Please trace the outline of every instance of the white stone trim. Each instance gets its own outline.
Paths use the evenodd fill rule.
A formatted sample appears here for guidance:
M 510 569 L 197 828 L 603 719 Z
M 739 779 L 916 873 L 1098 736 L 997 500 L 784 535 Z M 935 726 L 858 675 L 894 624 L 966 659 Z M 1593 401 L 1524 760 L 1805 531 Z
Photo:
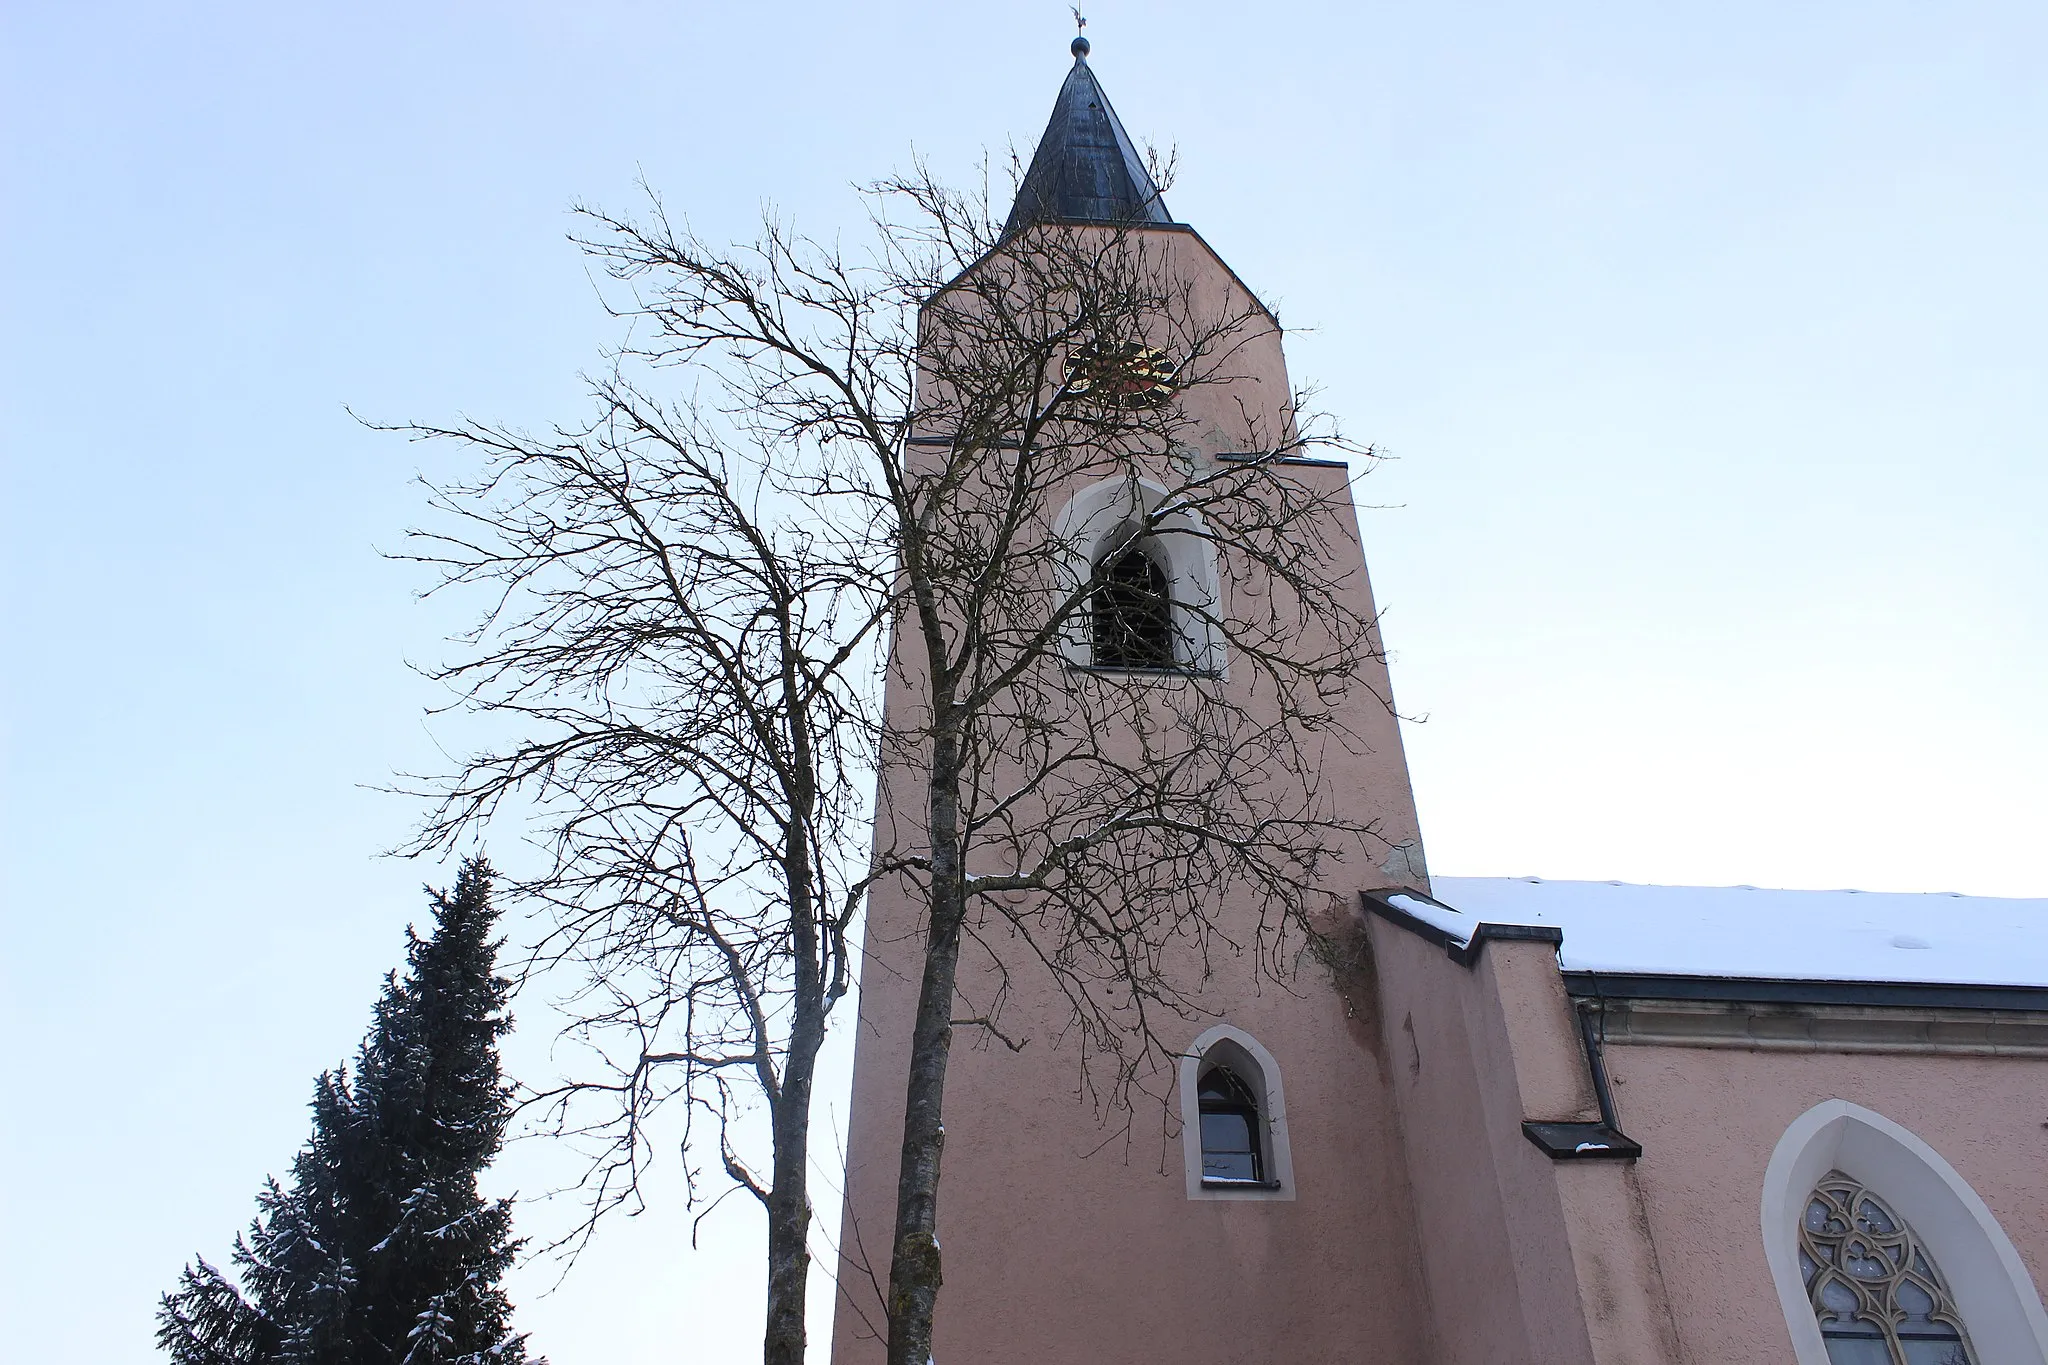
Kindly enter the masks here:
M 1221 675 L 1226 655 L 1214 619 L 1220 599 L 1216 557 L 1203 520 L 1192 510 L 1163 517 L 1150 535 L 1166 559 L 1179 664 L 1191 671 Z M 1053 519 L 1052 536 L 1066 551 L 1060 558 L 1061 594 L 1074 592 L 1087 582 L 1110 537 L 1127 522 L 1156 511 L 1171 494 L 1165 486 L 1141 477 L 1127 477 L 1096 483 L 1076 493 Z M 1073 614 L 1062 633 L 1061 654 L 1070 665 L 1091 667 L 1090 621 L 1085 609 Z
M 1840 1170 L 1877 1192 L 1912 1229 L 1948 1283 L 1977 1360 L 1984 1365 L 2048 1365 L 2048 1318 L 2025 1264 L 1981 1198 L 1939 1153 L 1907 1129 L 1871 1110 L 1838 1098 L 1816 1105 L 1792 1123 L 1775 1148 L 1764 1179 L 1761 1205 L 1762 1231 L 1766 1255 L 1788 1325 L 1797 1365 L 1829 1365 L 1826 1350 L 1798 1268 L 1798 1226 L 1811 1191 L 1830 1170 Z
M 1240 1201 L 1246 1200 L 1293 1201 L 1296 1196 L 1281 1071 L 1273 1055 L 1248 1033 L 1228 1024 L 1217 1024 L 1198 1036 L 1179 1060 L 1180 1108 L 1187 1198 L 1195 1200 Z M 1256 1091 L 1266 1128 L 1272 1188 L 1203 1186 L 1199 1096 L 1200 1069 L 1205 1058 L 1223 1061 Z

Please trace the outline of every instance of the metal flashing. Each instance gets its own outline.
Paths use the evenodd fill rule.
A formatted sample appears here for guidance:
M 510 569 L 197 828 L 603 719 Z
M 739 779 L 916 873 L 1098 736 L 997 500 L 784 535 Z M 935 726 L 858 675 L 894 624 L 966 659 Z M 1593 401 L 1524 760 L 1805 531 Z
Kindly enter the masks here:
M 1248 463 L 1262 460 L 1275 465 L 1302 467 L 1349 469 L 1348 462 L 1343 460 L 1301 456 L 1283 456 L 1277 457 L 1255 452 L 1219 452 L 1212 457 L 1218 460 L 1233 463 Z
M 1575 1009 L 1581 1042 L 1600 1116 L 1598 1122 L 1572 1121 L 1523 1121 L 1524 1135 L 1554 1159 L 1634 1159 L 1642 1156 L 1642 1146 L 1621 1131 L 1604 1062 L 1601 1033 L 1597 1032 L 1592 1008 L 1582 1001 Z
M 1481 950 L 1488 941 L 1529 941 L 1547 943 L 1554 948 L 1562 944 L 1562 930 L 1552 925 L 1530 925 L 1483 922 L 1476 925 L 1469 939 L 1465 939 L 1381 899 L 1384 894 L 1399 894 L 1439 906 L 1443 904 L 1421 891 L 1403 890 L 1396 893 L 1360 892 L 1363 908 L 1445 949 L 1452 960 L 1469 969 L 1474 966 Z
M 1554 1159 L 1636 1159 L 1642 1155 L 1642 1145 L 1602 1123 L 1592 1122 L 1543 1122 L 1525 1121 L 1522 1126 L 1525 1137 Z
M 1708 1001 L 1792 1005 L 1839 1005 L 2048 1012 L 2048 987 L 1885 981 L 1703 976 L 1567 971 L 1563 973 L 1567 993 L 1579 998 Z

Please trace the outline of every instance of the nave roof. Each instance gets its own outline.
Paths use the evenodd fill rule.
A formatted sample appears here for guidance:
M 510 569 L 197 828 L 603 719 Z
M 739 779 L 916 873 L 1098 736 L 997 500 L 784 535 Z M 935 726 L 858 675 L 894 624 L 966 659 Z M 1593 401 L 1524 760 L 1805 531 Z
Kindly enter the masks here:
M 1384 895 L 1381 900 L 1465 944 L 1481 925 L 1553 926 L 1561 932 L 1560 963 L 1566 972 L 1890 983 L 1903 982 L 2048 988 L 2048 900 L 1946 894 L 1643 885 L 1613 882 L 1437 876 L 1432 879 L 1434 896 Z

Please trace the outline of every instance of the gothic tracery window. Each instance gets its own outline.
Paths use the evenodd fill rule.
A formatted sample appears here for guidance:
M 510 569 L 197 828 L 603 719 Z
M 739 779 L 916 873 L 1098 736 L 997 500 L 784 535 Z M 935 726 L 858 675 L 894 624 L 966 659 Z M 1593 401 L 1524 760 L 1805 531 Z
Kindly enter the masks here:
M 1145 540 L 1138 540 L 1113 551 L 1097 565 L 1091 605 L 1092 663 L 1102 668 L 1169 669 L 1176 667 L 1169 577 L 1160 555 Z
M 1821 1180 L 1808 1201 L 1800 1229 L 1799 1265 L 1832 1365 L 1976 1365 L 1953 1301 L 1935 1265 L 1910 1228 L 1873 1193 L 1850 1176 L 1834 1170 Z

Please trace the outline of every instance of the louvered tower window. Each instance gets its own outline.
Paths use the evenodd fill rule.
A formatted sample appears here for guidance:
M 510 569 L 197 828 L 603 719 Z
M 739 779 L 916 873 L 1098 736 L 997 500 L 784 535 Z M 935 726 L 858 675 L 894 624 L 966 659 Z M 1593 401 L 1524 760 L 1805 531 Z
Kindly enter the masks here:
M 1092 663 L 1100 667 L 1136 669 L 1170 669 L 1176 666 L 1169 578 L 1160 553 L 1144 539 L 1113 551 L 1096 565 L 1091 603 Z

